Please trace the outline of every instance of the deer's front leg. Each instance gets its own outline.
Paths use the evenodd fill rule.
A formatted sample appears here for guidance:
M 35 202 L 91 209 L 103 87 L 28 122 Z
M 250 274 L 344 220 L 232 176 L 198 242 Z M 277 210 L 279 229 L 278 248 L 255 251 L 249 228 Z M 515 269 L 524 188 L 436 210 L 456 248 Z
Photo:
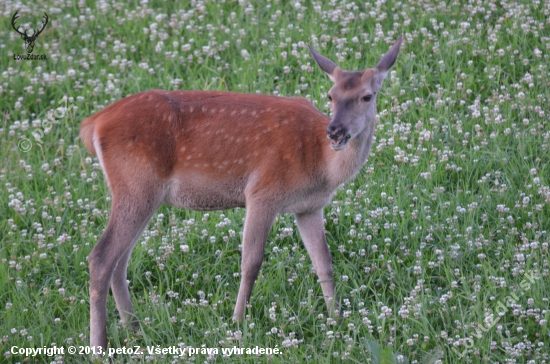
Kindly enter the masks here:
M 246 214 L 243 237 L 242 250 L 241 281 L 234 313 L 233 320 L 236 321 L 242 320 L 246 311 L 246 304 L 249 302 L 253 286 L 261 268 L 263 260 L 266 241 L 276 215 L 276 211 L 270 207 L 267 203 L 247 201 L 246 210 Z
M 319 279 L 330 317 L 334 317 L 338 312 L 338 307 L 337 298 L 335 294 L 335 288 L 330 251 L 325 238 L 323 218 L 323 210 L 321 209 L 309 213 L 295 214 L 299 231 L 305 246 L 313 263 L 315 269 Z

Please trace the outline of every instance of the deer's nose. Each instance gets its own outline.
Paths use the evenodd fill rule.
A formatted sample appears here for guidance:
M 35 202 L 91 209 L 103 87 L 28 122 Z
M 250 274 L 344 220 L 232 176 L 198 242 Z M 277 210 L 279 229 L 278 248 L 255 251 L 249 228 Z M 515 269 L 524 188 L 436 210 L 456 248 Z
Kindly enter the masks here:
M 347 131 L 346 130 L 342 124 L 338 122 L 337 123 L 331 122 L 327 128 L 327 134 L 330 139 L 337 140 L 341 139 L 342 137 L 346 135 Z

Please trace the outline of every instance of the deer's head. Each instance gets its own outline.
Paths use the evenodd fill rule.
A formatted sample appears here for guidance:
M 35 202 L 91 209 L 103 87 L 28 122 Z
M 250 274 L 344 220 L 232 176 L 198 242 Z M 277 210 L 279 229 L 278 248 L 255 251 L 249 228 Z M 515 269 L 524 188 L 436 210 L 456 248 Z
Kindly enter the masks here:
M 345 71 L 341 69 L 333 62 L 309 47 L 310 51 L 319 67 L 326 73 L 334 84 L 328 93 L 328 97 L 332 104 L 333 118 L 327 128 L 327 137 L 331 140 L 330 145 L 333 150 L 342 150 L 349 141 L 361 133 L 369 123 L 374 123 L 376 112 L 376 97 L 389 70 L 396 61 L 402 41 L 402 34 L 389 50 L 381 59 L 375 67 L 360 71 Z

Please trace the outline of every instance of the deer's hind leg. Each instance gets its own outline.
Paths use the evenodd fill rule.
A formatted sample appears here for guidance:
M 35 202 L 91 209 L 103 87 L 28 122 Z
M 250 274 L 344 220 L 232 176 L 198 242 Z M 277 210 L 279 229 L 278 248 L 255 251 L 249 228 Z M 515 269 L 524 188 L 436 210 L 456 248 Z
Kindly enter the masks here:
M 137 166 L 130 160 L 117 160 L 116 156 L 106 159 L 107 165 L 104 164 L 103 156 L 99 147 L 99 143 L 95 143 L 99 159 L 109 183 L 112 194 L 112 204 L 110 220 L 107 227 L 88 258 L 90 277 L 90 340 L 91 346 L 102 346 L 105 350 L 107 345 L 106 330 L 106 308 L 109 286 L 111 286 L 118 310 L 122 319 L 125 324 L 136 325 L 133 315 L 133 308 L 127 284 L 126 275 L 127 268 L 131 253 L 142 232 L 152 216 L 164 199 L 166 192 L 166 186 L 154 171 L 150 170 L 146 165 Z

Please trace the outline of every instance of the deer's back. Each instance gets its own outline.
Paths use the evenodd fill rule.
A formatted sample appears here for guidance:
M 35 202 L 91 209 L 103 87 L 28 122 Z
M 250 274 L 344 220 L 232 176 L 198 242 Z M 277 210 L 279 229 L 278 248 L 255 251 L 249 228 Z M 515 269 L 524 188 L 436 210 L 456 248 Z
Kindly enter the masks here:
M 103 166 L 109 180 L 122 169 L 138 173 L 147 173 L 169 184 L 167 202 L 183 207 L 195 209 L 214 209 L 244 206 L 244 193 L 261 193 L 266 190 L 273 195 L 273 189 L 289 192 L 306 190 L 316 183 L 323 183 L 323 153 L 327 146 L 325 132 L 329 119 L 304 99 L 286 98 L 264 95 L 206 91 L 168 91 L 155 90 L 128 96 L 105 108 L 86 120 L 85 125 L 94 124 L 94 138 L 100 146 Z

